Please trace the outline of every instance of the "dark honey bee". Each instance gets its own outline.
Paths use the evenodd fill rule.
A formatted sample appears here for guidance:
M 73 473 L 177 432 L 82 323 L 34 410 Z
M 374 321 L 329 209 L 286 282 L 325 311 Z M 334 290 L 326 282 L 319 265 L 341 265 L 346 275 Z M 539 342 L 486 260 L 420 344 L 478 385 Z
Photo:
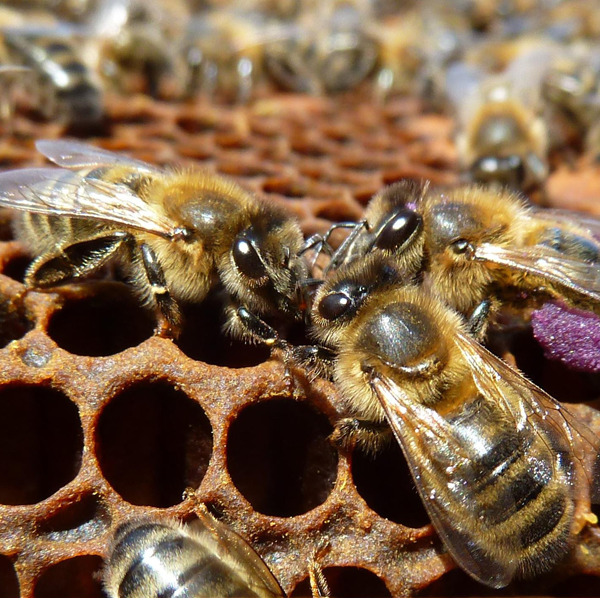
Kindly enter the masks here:
M 217 94 L 244 103 L 249 100 L 256 84 L 263 74 L 263 62 L 265 47 L 270 43 L 285 38 L 288 29 L 283 23 L 271 18 L 257 7 L 231 7 L 227 9 L 223 8 L 207 10 L 195 14 L 188 24 L 183 45 L 183 51 L 189 72 L 186 87 L 186 94 L 192 96 L 200 92 L 210 95 Z
M 278 583 L 260 557 L 247 542 L 204 510 L 198 513 L 200 518 L 187 525 L 168 520 L 152 521 L 130 521 L 120 526 L 115 536 L 104 573 L 105 588 L 110 597 L 223 597 L 285 597 Z
M 25 169 L 0 173 L 0 205 L 22 211 L 16 218 L 16 233 L 37 257 L 26 272 L 26 285 L 31 288 L 54 287 L 95 272 L 109 261 L 115 260 L 124 267 L 142 299 L 163 316 L 163 333 L 177 335 L 181 325 L 180 302 L 200 302 L 217 283 L 222 283 L 232 302 L 262 314 L 297 318 L 297 282 L 304 277 L 305 267 L 297 252 L 302 243 L 302 234 L 296 221 L 279 209 L 258 199 L 229 179 L 204 171 L 163 171 L 146 163 L 80 143 L 48 140 L 37 142 L 38 150 L 62 168 Z
M 332 259 L 331 269 L 370 252 L 378 252 L 393 258 L 408 272 L 419 274 L 426 286 L 451 307 L 466 316 L 473 315 L 484 302 L 492 315 L 502 307 L 520 309 L 539 306 L 549 300 L 558 299 L 578 308 L 600 312 L 600 243 L 593 234 L 598 231 L 598 224 L 594 219 L 573 213 L 529 207 L 515 194 L 508 191 L 471 185 L 446 191 L 430 190 L 426 186 L 403 180 L 386 188 L 371 200 L 363 222 L 356 225 L 344 244 Z
M 59 24 L 55 27 L 29 27 L 6 29 L 2 34 L 2 42 L 7 54 L 11 61 L 29 68 L 31 72 L 26 81 L 32 84 L 32 95 L 35 99 L 35 108 L 40 110 L 45 117 L 56 119 L 70 126 L 83 129 L 98 126 L 102 121 L 104 114 L 103 94 L 96 76 L 82 59 L 75 43 L 70 39 L 68 26 L 63 26 L 64 32 Z
M 197 511 L 198 519 L 186 525 L 173 520 L 134 520 L 125 523 L 118 528 L 110 549 L 104 572 L 105 589 L 110 597 L 284 597 L 284 592 L 262 559 L 243 538 L 211 515 L 201 504 Z M 314 597 L 329 597 L 329 588 L 315 557 L 309 561 L 309 574 Z
M 368 3 L 352 0 L 336 0 L 326 3 L 309 4 L 296 16 L 287 36 L 280 41 L 274 41 L 265 47 L 265 65 L 268 72 L 279 85 L 290 91 L 316 94 L 323 94 L 351 89 L 363 81 L 374 68 L 378 55 L 378 46 L 368 27 L 372 18 Z
M 376 253 L 342 267 L 319 288 L 311 311 L 314 335 L 338 354 L 333 364 L 333 375 L 351 416 L 338 424 L 333 438 L 343 445 L 355 439 L 373 447 L 389 426 L 405 455 L 422 500 L 436 529 L 457 564 L 477 580 L 492 587 L 504 587 L 516 576 L 532 576 L 551 569 L 571 548 L 575 534 L 594 517 L 589 514 L 590 494 L 597 498 L 600 484 L 592 481 L 588 462 L 597 458 L 599 440 L 556 401 L 478 343 L 459 316 L 436 297 L 415 286 L 397 264 Z

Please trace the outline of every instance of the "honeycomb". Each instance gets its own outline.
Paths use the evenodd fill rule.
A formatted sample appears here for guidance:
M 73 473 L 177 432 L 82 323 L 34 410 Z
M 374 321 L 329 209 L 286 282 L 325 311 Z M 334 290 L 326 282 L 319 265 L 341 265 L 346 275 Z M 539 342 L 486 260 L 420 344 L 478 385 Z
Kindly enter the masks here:
M 182 500 L 184 490 L 190 486 L 220 519 L 244 536 L 262 556 L 288 595 L 307 596 L 307 560 L 325 540 L 327 548 L 320 560 L 334 596 L 465 596 L 516 595 L 595 596 L 600 585 L 600 527 L 586 527 L 568 560 L 548 576 L 497 591 L 479 585 L 459 570 L 443 549 L 418 496 L 398 445 L 392 445 L 374 458 L 335 449 L 327 439 L 340 412 L 334 385 L 322 380 L 308 381 L 301 371 L 287 377 L 283 365 L 260 347 L 250 347 L 221 335 L 218 297 L 187 309 L 184 335 L 176 342 L 153 336 L 154 318 L 142 307 L 125 284 L 107 278 L 66 286 L 53 293 L 24 292 L 23 274 L 31 258 L 11 235 L 9 212 L 0 215 L 0 596 L 102 596 L 101 561 L 114 529 L 126 518 L 172 516 L 186 520 L 193 517 L 194 499 Z M 184 103 L 157 101 L 144 96 L 109 97 L 106 126 L 88 141 L 158 164 L 200 165 L 235 178 L 244 185 L 288 208 L 301 222 L 305 235 L 324 231 L 332 221 L 359 219 L 369 198 L 384 185 L 404 177 L 431 179 L 435 184 L 454 184 L 458 179 L 450 118 L 425 112 L 418 98 L 398 98 L 379 105 L 366 88 L 337 98 L 317 98 L 269 93 L 244 106 L 218 106 L 207 100 Z M 599 433 L 600 381 L 597 376 L 578 374 L 545 360 L 529 331 L 520 331 L 504 339 L 503 353 L 558 399 L 582 403 L 572 408 Z M 32 145 L 35 139 L 68 135 L 59 124 L 41 122 L 29 114 L 18 114 L 0 139 L 0 166 L 12 168 L 44 164 Z M 584 163 L 557 168 L 547 184 L 546 196 L 550 205 L 589 210 L 598 191 L 598 168 Z

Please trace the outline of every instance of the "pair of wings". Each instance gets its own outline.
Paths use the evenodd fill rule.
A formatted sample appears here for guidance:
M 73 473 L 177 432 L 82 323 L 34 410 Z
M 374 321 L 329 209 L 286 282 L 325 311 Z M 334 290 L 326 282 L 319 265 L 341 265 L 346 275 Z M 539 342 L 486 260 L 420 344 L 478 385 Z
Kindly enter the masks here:
M 556 284 L 600 303 L 600 262 L 588 262 L 570 256 L 545 245 L 532 245 L 520 248 L 503 247 L 492 244 L 483 243 L 475 248 L 474 259 L 490 262 L 508 267 L 513 270 L 538 276 L 549 282 Z M 591 216 L 570 211 L 555 209 L 533 209 L 531 218 L 546 221 L 552 226 L 573 226 L 587 233 L 587 241 L 593 245 L 600 257 L 600 219 Z
M 435 410 L 415 402 L 402 386 L 385 374 L 373 374 L 371 384 L 384 410 L 390 425 L 406 457 L 414 480 L 436 530 L 459 565 L 479 581 L 494 587 L 503 587 L 511 581 L 519 567 L 515 561 L 491 560 L 480 551 L 477 531 L 459 531 L 453 507 L 469 512 L 474 522 L 481 517 L 477 513 L 478 500 L 468 484 L 469 465 L 476 459 L 471 443 L 456 435 L 452 424 Z M 573 463 L 573 469 L 559 469 L 558 463 L 547 465 L 552 477 L 561 478 L 572 489 L 572 499 L 585 501 L 587 495 L 595 502 L 600 496 L 600 477 L 595 473 L 600 449 L 600 439 L 550 396 L 466 334 L 459 332 L 455 341 L 469 368 L 476 386 L 485 401 L 499 407 L 514 431 L 540 437 L 546 444 L 548 437 L 557 440 Z M 508 494 L 498 495 L 495 508 L 500 513 L 514 510 L 517 501 Z M 511 548 L 515 557 L 522 548 L 516 535 L 515 539 L 498 539 L 498 545 Z M 431 481 L 446 483 L 443 490 L 435 489 Z M 525 455 L 533 468 L 537 457 Z M 588 464 L 595 460 L 594 467 Z
M 36 143 L 36 148 L 51 161 L 63 168 L 32 168 L 0 172 L 0 206 L 13 209 L 54 216 L 85 218 L 146 231 L 169 239 L 176 238 L 180 229 L 176 223 L 156 210 L 126 185 L 96 178 L 84 172 L 103 167 L 122 166 L 140 173 L 164 175 L 160 169 L 141 161 L 79 142 L 56 140 L 41 140 Z

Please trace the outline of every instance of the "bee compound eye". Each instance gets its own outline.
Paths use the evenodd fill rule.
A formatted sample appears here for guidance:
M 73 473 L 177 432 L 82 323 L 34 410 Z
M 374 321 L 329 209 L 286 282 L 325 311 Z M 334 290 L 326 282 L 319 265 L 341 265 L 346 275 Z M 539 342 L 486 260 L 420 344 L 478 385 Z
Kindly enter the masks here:
M 346 294 L 342 292 L 337 292 L 326 295 L 319 303 L 319 314 L 324 318 L 330 321 L 336 320 L 348 312 L 353 304 L 352 299 Z
M 247 238 L 242 236 L 237 238 L 234 243 L 232 252 L 235 263 L 240 271 L 246 276 L 252 279 L 260 279 L 268 275 L 265 267 L 257 251 Z
M 420 216 L 415 212 L 409 209 L 401 209 L 384 226 L 377 237 L 376 243 L 376 247 L 384 250 L 396 250 L 404 246 L 407 242 L 420 227 L 422 221 Z

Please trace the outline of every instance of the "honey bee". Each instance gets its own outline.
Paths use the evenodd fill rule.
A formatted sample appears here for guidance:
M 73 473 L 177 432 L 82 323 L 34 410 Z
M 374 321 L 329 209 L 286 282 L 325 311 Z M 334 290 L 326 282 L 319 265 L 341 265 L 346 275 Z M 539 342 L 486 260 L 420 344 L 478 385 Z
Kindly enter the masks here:
M 37 257 L 27 270 L 25 282 L 29 288 L 49 288 L 91 274 L 113 259 L 123 266 L 143 300 L 160 313 L 162 334 L 177 336 L 181 325 L 180 302 L 200 302 L 219 281 L 228 293 L 232 303 L 244 305 L 261 314 L 296 318 L 300 316 L 297 306 L 297 282 L 304 277 L 305 265 L 297 253 L 302 244 L 302 234 L 296 221 L 281 210 L 256 198 L 229 179 L 204 171 L 164 171 L 146 163 L 84 144 L 69 141 L 43 140 L 36 143 L 39 151 L 62 168 L 25 169 L 0 173 L 0 205 L 21 211 L 14 222 L 17 235 Z
M 591 482 L 587 461 L 597 459 L 600 441 L 564 407 L 478 343 L 471 335 L 463 320 L 439 299 L 412 283 L 406 272 L 380 254 L 372 254 L 340 268 L 318 289 L 311 312 L 314 336 L 337 353 L 333 366 L 334 379 L 352 416 L 339 422 L 333 439 L 345 446 L 354 439 L 374 449 L 382 433 L 391 431 L 402 448 L 418 491 L 437 531 L 456 563 L 477 580 L 494 588 L 504 587 L 516 576 L 532 576 L 548 570 L 566 555 L 580 529 L 590 520 L 590 496 L 599 497 L 600 481 Z
M 264 562 L 245 540 L 212 516 L 206 509 L 198 513 L 199 518 L 187 526 L 174 520 L 136 521 L 125 522 L 116 532 L 104 573 L 105 589 L 110 597 L 222 597 L 285 597 L 284 593 Z
M 542 95 L 548 106 L 547 121 L 554 126 L 550 130 L 554 135 L 554 145 L 562 145 L 569 142 L 571 137 L 583 142 L 585 150 L 597 154 L 600 150 L 600 127 L 597 122 L 600 115 L 600 65 L 597 52 L 593 47 L 578 47 L 570 52 L 557 55 L 546 72 L 542 82 Z
M 456 10 L 455 4 L 434 1 L 425 3 L 416 3 L 415 6 L 372 22 L 367 30 L 378 43 L 378 59 L 375 77 L 375 89 L 378 96 L 383 99 L 389 96 L 392 92 L 419 93 L 431 104 L 437 105 L 443 80 L 442 74 L 451 60 L 455 60 L 471 42 L 471 37 L 468 23 L 461 13 Z
M 248 101 L 256 83 L 263 74 L 264 47 L 286 37 L 288 29 L 283 23 L 270 18 L 263 11 L 231 7 L 203 11 L 195 15 L 187 26 L 183 49 L 188 69 L 186 93 L 189 97 L 201 92 L 209 95 L 218 94 L 242 103 Z
M 222 598 L 239 597 L 285 597 L 284 592 L 262 559 L 244 539 L 211 515 L 203 504 L 196 509 L 198 519 L 187 525 L 171 520 L 135 520 L 123 523 L 116 531 L 104 570 L 105 589 L 110 597 L 218 597 Z M 313 597 L 329 597 L 329 587 L 316 558 L 312 557 L 309 563 L 309 574 Z
M 405 271 L 420 276 L 425 286 L 461 314 L 480 319 L 484 321 L 503 307 L 518 310 L 538 306 L 550 300 L 560 300 L 580 309 L 600 312 L 600 244 L 594 234 L 598 231 L 598 221 L 575 213 L 526 206 L 519 196 L 509 191 L 472 185 L 445 191 L 427 189 L 427 185 L 404 181 L 385 188 L 371 200 L 362 223 L 356 224 L 344 245 L 334 254 L 329 271 L 370 252 L 381 253 L 397 261 Z
M 455 63 L 448 69 L 446 77 L 446 91 L 457 112 L 459 121 L 456 143 L 461 165 L 475 182 L 494 183 L 511 186 L 518 189 L 538 185 L 545 180 L 548 173 L 547 155 L 548 149 L 548 134 L 546 124 L 542 117 L 539 99 L 540 80 L 545 68 L 539 64 L 538 58 L 547 57 L 546 53 L 531 52 L 515 59 L 502 74 L 487 76 L 477 68 L 465 63 Z
M 70 31 L 67 26 L 7 28 L 2 33 L 2 43 L 10 60 L 31 70 L 27 81 L 33 83 L 31 92 L 37 109 L 47 118 L 57 119 L 72 128 L 88 129 L 99 126 L 102 122 L 104 115 L 104 103 L 100 83 L 91 69 L 81 60 L 77 46 L 70 38 Z
M 371 17 L 369 3 L 353 0 L 333 0 L 329 2 L 313 4 L 309 2 L 296 18 L 287 36 L 280 41 L 267 44 L 265 51 L 265 67 L 273 79 L 285 89 L 301 93 L 322 94 L 340 92 L 353 88 L 363 81 L 373 69 L 378 57 L 378 46 L 368 27 Z
M 177 81 L 182 78 L 180 63 L 177 54 L 179 38 L 189 17 L 189 10 L 184 0 L 176 0 L 153 2 L 144 2 L 140 0 L 102 0 L 88 16 L 88 35 L 91 40 L 87 47 L 89 59 L 109 83 L 122 92 L 145 92 L 153 97 L 166 96 L 179 93 Z

